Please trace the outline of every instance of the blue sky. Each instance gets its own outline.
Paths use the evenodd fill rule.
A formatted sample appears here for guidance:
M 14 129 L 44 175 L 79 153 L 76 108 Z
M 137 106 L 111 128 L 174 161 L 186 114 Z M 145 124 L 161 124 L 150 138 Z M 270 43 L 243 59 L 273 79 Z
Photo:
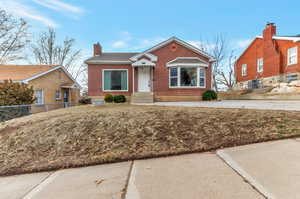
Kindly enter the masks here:
M 0 7 L 17 16 L 23 17 L 29 21 L 31 25 L 31 31 L 36 35 L 49 26 L 54 27 L 61 38 L 68 36 L 76 39 L 77 43 L 77 47 L 82 48 L 87 57 L 91 52 L 92 44 L 98 41 L 102 44 L 104 51 L 115 51 L 119 52 L 130 51 L 139 51 L 150 47 L 159 42 L 172 36 L 176 36 L 195 45 L 199 45 L 202 40 L 211 40 L 215 34 L 220 33 L 225 34 L 229 40 L 232 48 L 242 51 L 253 37 L 260 34 L 267 21 L 275 22 L 278 28 L 278 33 L 286 35 L 300 33 L 299 25 L 300 17 L 298 9 L 300 5 L 300 1 L 287 1 L 284 3 L 279 3 L 268 1 L 257 0 L 245 1 L 231 0 L 223 1 L 215 1 L 187 0 L 183 1 L 169 0 L 152 0 L 150 1 L 136 0 L 28 0 L 0 0 Z

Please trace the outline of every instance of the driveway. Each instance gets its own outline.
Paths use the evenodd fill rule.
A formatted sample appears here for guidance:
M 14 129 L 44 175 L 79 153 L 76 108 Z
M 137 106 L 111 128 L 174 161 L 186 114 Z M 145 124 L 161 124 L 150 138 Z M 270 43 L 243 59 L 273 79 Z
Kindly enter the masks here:
M 0 177 L 0 198 L 11 199 L 50 199 L 54 198 L 77 199 L 83 198 L 118 199 L 163 199 L 186 198 L 190 199 L 199 198 L 214 199 L 218 198 L 227 199 L 241 198 L 246 199 L 280 198 L 289 199 L 298 199 L 300 194 L 300 153 L 300 139 L 287 139 L 278 141 L 268 142 L 224 149 L 209 153 L 199 153 L 161 158 L 131 161 L 120 163 L 110 164 L 49 172 L 29 174 L 6 177 Z
M 214 101 L 210 102 L 206 101 L 190 102 L 156 102 L 152 104 L 144 104 L 140 103 L 135 105 L 148 105 L 169 106 L 176 106 L 195 107 L 199 107 L 220 108 L 236 108 L 253 109 L 274 110 L 291 110 L 300 111 L 300 99 L 299 101 L 295 100 L 286 101 L 278 100 L 224 100 L 220 101 Z

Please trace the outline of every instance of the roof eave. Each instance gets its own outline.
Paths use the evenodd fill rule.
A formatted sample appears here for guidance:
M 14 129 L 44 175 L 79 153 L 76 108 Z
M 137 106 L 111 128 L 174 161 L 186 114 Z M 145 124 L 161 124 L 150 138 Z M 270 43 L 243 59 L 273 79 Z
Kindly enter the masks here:
M 22 83 L 24 83 L 28 84 L 29 81 L 36 79 L 40 77 L 56 70 L 61 69 L 65 72 L 65 73 L 74 83 L 75 84 L 76 84 L 79 89 L 83 89 L 82 88 L 80 85 L 72 76 L 65 68 L 65 67 L 60 65 L 60 66 L 55 67 L 49 70 L 38 74 L 26 79 L 22 80 Z
M 84 62 L 87 64 L 130 64 L 133 62 L 129 61 L 115 61 L 110 60 L 106 61 L 92 61 Z

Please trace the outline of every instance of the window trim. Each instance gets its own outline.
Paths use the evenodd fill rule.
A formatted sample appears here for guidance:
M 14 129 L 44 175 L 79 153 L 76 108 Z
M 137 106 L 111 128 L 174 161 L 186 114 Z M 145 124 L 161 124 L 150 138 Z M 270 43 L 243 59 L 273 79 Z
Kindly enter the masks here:
M 61 90 L 56 90 L 55 93 L 55 99 L 57 100 L 61 100 L 62 99 Z M 59 92 L 59 96 L 58 99 L 56 95 L 58 91 Z
M 38 105 L 43 105 L 44 103 L 44 90 L 42 89 L 36 89 L 35 92 L 35 98 L 36 96 L 36 91 L 41 91 L 42 95 L 41 93 L 42 97 L 42 102 L 41 103 L 37 103 L 37 100 L 35 100 L 35 104 Z M 37 99 L 37 98 L 36 97 L 36 99 Z
M 207 78 L 206 73 L 207 75 L 205 67 L 200 67 L 190 66 L 182 65 L 180 66 L 172 67 L 168 67 L 169 69 L 169 88 L 206 88 L 206 82 Z M 196 68 L 197 70 L 197 77 L 196 82 L 197 80 L 196 86 L 180 86 L 180 68 Z M 177 70 L 177 86 L 171 86 L 171 70 L 172 68 L 176 68 Z M 204 71 L 204 86 L 200 86 L 200 69 L 203 69 Z M 174 75 L 173 77 L 175 77 Z
M 241 69 L 241 75 L 244 76 L 242 77 L 247 76 L 247 68 L 248 68 L 247 64 L 242 64 Z M 243 67 L 244 69 L 244 65 L 246 69 L 245 70 L 245 74 L 243 69 Z
M 263 58 L 258 58 L 257 61 L 257 72 L 259 73 L 263 72 L 263 68 L 264 62 Z M 261 63 L 261 70 L 259 70 L 260 65 Z
M 128 69 L 102 69 L 102 91 L 105 92 L 128 92 L 129 90 L 129 83 L 128 79 L 129 81 L 129 76 Z M 107 71 L 126 71 L 127 75 L 127 90 L 105 90 L 104 83 L 104 72 Z
M 293 46 L 295 47 L 288 48 L 287 51 L 287 65 L 289 66 L 294 65 L 298 63 L 298 46 Z M 296 59 L 295 63 L 290 63 L 290 56 L 291 58 L 290 51 L 292 49 L 296 49 L 295 55 L 293 55 L 297 58 Z

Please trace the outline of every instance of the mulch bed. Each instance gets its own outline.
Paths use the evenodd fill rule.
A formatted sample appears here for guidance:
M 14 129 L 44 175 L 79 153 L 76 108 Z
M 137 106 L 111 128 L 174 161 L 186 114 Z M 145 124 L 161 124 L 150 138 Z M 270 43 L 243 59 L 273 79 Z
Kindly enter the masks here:
M 299 136 L 300 132 L 300 113 L 295 111 L 272 111 L 237 109 L 190 108 L 184 107 L 171 107 L 116 105 L 108 105 L 103 107 L 85 106 L 76 107 L 37 114 L 0 123 L 0 175 L 7 175 L 43 171 L 113 162 L 172 155 L 195 152 L 209 151 L 221 148 Z

